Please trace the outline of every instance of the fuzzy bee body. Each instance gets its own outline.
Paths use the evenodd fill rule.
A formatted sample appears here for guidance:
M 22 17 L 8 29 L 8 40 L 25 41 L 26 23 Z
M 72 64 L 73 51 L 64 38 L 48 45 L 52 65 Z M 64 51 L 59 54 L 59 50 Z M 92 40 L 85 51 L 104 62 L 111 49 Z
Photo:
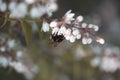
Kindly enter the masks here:
M 54 46 L 56 46 L 66 38 L 62 35 L 52 34 L 50 38 L 54 44 Z

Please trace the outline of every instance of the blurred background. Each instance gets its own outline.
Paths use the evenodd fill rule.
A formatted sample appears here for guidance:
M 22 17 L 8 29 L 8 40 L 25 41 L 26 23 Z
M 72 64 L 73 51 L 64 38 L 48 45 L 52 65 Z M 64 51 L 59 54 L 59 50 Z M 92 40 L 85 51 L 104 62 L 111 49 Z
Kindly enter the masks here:
M 100 28 L 97 34 L 104 38 L 106 42 L 103 46 L 93 41 L 93 43 L 89 45 L 84 45 L 79 41 L 74 42 L 76 43 L 71 43 L 68 41 L 64 41 L 60 43 L 57 47 L 54 47 L 53 44 L 50 39 L 50 32 L 45 33 L 40 30 L 41 26 L 41 22 L 36 22 L 38 23 L 32 22 L 30 20 L 30 24 L 25 23 L 25 22 L 21 25 L 18 20 L 8 20 L 4 26 L 4 27 L 0 28 L 0 80 L 120 80 L 120 36 L 119 38 L 120 30 L 120 0 L 59 0 L 57 1 L 58 7 L 58 11 L 54 12 L 52 18 L 55 19 L 60 19 L 67 11 L 71 9 L 73 13 L 77 16 L 82 15 L 84 18 L 86 23 L 90 23 L 98 25 Z M 30 34 L 30 29 L 24 27 L 24 31 L 22 28 L 22 25 L 25 25 L 31 27 L 32 31 L 32 38 L 28 35 L 27 39 L 28 38 L 30 38 L 33 40 L 28 40 L 28 42 L 31 42 L 30 46 L 27 46 L 25 35 L 26 34 Z M 5 17 L 0 17 L 0 25 L 2 26 L 6 19 Z M 3 12 L 0 13 L 3 14 Z

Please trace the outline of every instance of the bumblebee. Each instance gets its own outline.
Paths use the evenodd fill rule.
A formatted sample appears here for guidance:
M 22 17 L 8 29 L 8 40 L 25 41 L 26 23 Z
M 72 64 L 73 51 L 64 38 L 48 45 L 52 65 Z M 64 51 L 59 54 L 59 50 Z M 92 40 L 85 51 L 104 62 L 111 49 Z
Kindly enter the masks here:
M 54 34 L 53 33 L 50 37 L 50 38 L 54 44 L 54 46 L 56 46 L 66 38 L 62 35 Z

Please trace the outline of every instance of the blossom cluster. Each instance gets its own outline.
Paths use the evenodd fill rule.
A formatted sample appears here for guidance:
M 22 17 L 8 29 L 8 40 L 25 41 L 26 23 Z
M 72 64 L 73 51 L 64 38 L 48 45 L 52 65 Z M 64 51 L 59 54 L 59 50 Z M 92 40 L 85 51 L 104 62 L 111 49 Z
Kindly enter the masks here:
M 27 15 L 28 15 L 33 18 L 39 18 L 45 15 L 50 16 L 48 17 L 52 16 L 52 13 L 57 10 L 57 7 L 56 0 L 25 0 L 21 1 L 17 0 L 10 0 L 9 3 L 4 2 L 6 1 L 0 0 L 0 11 L 2 12 L 9 11 L 10 13 L 10 18 L 23 18 Z
M 52 30 L 52 35 L 63 35 L 65 39 L 70 41 L 71 43 L 75 42 L 75 40 L 83 38 L 82 39 L 82 43 L 85 44 L 89 44 L 91 43 L 93 39 L 97 41 L 95 42 L 99 42 L 100 44 L 104 44 L 104 39 L 99 37 L 95 35 L 95 32 L 99 30 L 99 27 L 96 25 L 92 24 L 88 24 L 82 21 L 84 20 L 83 16 L 81 16 L 81 15 L 75 18 L 74 19 L 75 13 L 72 13 L 70 9 L 62 18 L 63 19 L 55 19 L 50 22 L 50 24 L 46 23 L 48 22 L 43 21 L 43 24 L 42 29 L 44 32 L 49 31 L 49 25 Z
M 75 18 L 75 13 L 72 13 L 70 9 L 66 14 L 65 12 L 65 15 L 61 18 L 63 19 L 51 19 L 50 25 L 46 19 L 46 17 L 48 17 L 52 16 L 52 13 L 57 10 L 57 7 L 56 0 L 24 0 L 22 1 L 12 0 L 8 2 L 10 3 L 6 4 L 5 1 L 1 0 L 0 1 L 0 11 L 5 12 L 6 10 L 10 12 L 10 18 L 23 18 L 27 15 L 30 15 L 31 18 L 42 18 L 43 20 L 43 25 L 41 29 L 42 30 L 45 32 L 49 31 L 50 27 L 52 30 L 52 35 L 59 35 L 63 36 L 67 41 L 68 39 L 71 43 L 75 42 L 75 40 L 83 38 L 82 39 L 82 43 L 84 44 L 88 44 L 92 43 L 93 40 L 97 40 L 95 41 L 101 43 L 99 44 L 104 44 L 104 39 L 97 36 L 96 36 L 95 32 L 99 30 L 99 27 L 96 25 L 92 24 L 88 24 L 82 21 L 84 20 L 83 16 L 81 16 L 81 15 Z
M 32 80 L 30 79 L 34 78 L 35 74 L 37 74 L 38 70 L 36 69 L 38 69 L 36 65 L 35 66 L 29 58 L 27 58 L 26 51 L 20 47 L 18 47 L 19 43 L 20 42 L 16 42 L 18 41 L 14 39 L 7 36 L 8 35 L 2 34 L 0 36 L 0 66 L 5 68 L 10 67 L 11 67 L 17 71 L 19 73 L 23 74 L 27 80 Z
M 107 47 L 105 48 L 100 50 L 100 48 L 98 47 L 94 49 L 97 49 L 96 55 L 91 61 L 91 65 L 94 67 L 99 67 L 100 69 L 101 70 L 112 73 L 118 71 L 116 70 L 120 70 L 120 49 L 117 47 Z

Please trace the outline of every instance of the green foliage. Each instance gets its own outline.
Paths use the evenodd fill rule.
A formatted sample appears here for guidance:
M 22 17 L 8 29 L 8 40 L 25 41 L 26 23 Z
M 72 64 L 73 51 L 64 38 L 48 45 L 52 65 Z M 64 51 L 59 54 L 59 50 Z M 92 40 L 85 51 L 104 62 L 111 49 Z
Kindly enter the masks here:
M 23 75 L 18 73 L 13 69 L 9 67 L 5 68 L 0 67 L 0 80 L 16 80 L 17 77 L 17 80 L 25 80 L 24 76 Z
M 32 41 L 33 35 L 32 30 L 32 26 L 30 25 L 31 24 L 26 21 L 23 21 L 22 19 L 21 24 L 23 26 L 21 26 L 25 34 L 25 37 L 27 45 L 30 46 Z

